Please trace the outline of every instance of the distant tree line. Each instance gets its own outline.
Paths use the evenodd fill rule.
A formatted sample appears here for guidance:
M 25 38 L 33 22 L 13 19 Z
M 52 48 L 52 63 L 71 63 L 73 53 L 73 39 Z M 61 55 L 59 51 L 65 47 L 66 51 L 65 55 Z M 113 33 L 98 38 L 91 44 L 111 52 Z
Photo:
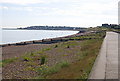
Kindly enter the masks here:
M 87 28 L 77 27 L 73 27 L 61 26 L 29 26 L 31 27 L 19 28 L 17 29 L 22 29 L 35 30 L 78 30 L 85 29 Z

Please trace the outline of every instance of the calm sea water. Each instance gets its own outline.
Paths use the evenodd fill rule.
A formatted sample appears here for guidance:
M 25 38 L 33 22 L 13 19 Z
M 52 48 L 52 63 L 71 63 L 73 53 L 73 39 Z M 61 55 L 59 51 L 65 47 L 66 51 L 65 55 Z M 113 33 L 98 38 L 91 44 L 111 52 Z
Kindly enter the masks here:
M 55 30 L 1 30 L 0 28 L 0 38 L 2 38 L 2 41 L 1 39 L 0 44 L 4 44 L 13 43 L 27 41 L 36 40 L 40 40 L 50 38 L 61 37 L 74 34 L 78 33 L 78 31 L 63 31 L 59 30 L 61 31 Z M 1 33 L 2 31 L 2 35 Z

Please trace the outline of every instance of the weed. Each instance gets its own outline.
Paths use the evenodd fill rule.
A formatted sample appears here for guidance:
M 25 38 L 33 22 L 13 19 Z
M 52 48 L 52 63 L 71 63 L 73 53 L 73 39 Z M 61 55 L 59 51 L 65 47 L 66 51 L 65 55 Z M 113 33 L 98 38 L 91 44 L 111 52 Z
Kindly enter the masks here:
M 70 64 L 66 61 L 63 61 L 61 62 L 57 65 L 61 67 L 62 68 L 70 66 L 68 65 Z
M 48 51 L 52 49 L 50 48 L 42 48 L 44 49 L 40 49 L 40 50 L 35 52 L 35 54 L 42 54 L 46 51 Z
M 86 72 L 82 72 L 84 73 L 80 76 L 80 79 L 87 79 L 88 78 L 88 74 Z
M 43 75 L 42 76 L 46 74 L 47 72 L 48 66 L 44 64 L 45 65 L 42 65 L 36 69 L 36 72 L 40 73 L 39 74 L 39 75 Z
M 46 48 L 42 49 L 42 51 L 47 51 L 51 49 L 52 48 Z
M 30 56 L 34 56 L 34 53 L 32 52 L 31 51 Z
M 57 45 L 56 44 L 54 48 L 57 48 L 59 46 Z
M 68 56 L 68 54 L 64 54 L 61 56 Z
M 84 57 L 85 56 L 81 54 L 78 58 L 79 61 L 83 59 Z
M 27 71 L 34 71 L 34 68 L 31 66 L 26 67 L 24 70 Z
M 62 61 L 53 66 L 49 68 L 48 69 L 47 73 L 50 74 L 58 72 L 61 68 L 68 67 L 69 65 L 70 64 L 66 61 Z
M 36 51 L 36 54 L 43 54 L 45 52 L 42 50 L 38 51 Z
M 29 56 L 27 57 L 26 55 L 24 58 L 23 56 L 23 61 L 28 61 L 32 60 Z
M 14 58 L 2 60 L 2 66 L 6 66 L 5 65 L 13 62 L 17 60 L 19 58 L 15 57 L 17 58 Z
M 47 72 L 47 76 L 48 74 L 57 73 L 59 71 L 60 67 L 57 66 L 53 66 L 48 68 L 46 74 Z
M 46 60 L 46 56 L 44 55 L 43 54 L 40 58 L 41 64 L 40 62 L 41 65 L 45 64 Z
M 32 61 L 30 61 L 25 64 L 28 66 L 37 66 L 38 64 Z
M 69 44 L 68 46 L 67 44 L 67 48 L 70 48 Z

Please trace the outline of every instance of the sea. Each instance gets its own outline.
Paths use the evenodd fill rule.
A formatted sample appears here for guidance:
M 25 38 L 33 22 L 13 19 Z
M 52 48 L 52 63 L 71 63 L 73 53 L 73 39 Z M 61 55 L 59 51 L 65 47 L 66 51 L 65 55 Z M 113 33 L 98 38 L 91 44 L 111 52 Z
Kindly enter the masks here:
M 78 33 L 80 31 L 75 31 L 61 30 L 14 30 L 4 29 L 0 29 L 0 37 L 1 41 L 0 39 L 0 45 L 7 44 L 15 43 L 20 42 L 30 41 L 35 40 L 39 40 L 53 38 L 66 36 Z

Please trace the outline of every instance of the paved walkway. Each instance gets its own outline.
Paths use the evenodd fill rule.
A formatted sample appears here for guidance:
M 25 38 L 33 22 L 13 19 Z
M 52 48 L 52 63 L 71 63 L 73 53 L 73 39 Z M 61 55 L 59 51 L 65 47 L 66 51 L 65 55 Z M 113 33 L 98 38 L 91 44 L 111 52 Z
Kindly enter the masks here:
M 107 32 L 106 36 L 103 42 L 102 47 L 100 51 L 100 53 L 97 58 L 90 74 L 89 79 L 118 79 L 118 34 L 113 32 Z

